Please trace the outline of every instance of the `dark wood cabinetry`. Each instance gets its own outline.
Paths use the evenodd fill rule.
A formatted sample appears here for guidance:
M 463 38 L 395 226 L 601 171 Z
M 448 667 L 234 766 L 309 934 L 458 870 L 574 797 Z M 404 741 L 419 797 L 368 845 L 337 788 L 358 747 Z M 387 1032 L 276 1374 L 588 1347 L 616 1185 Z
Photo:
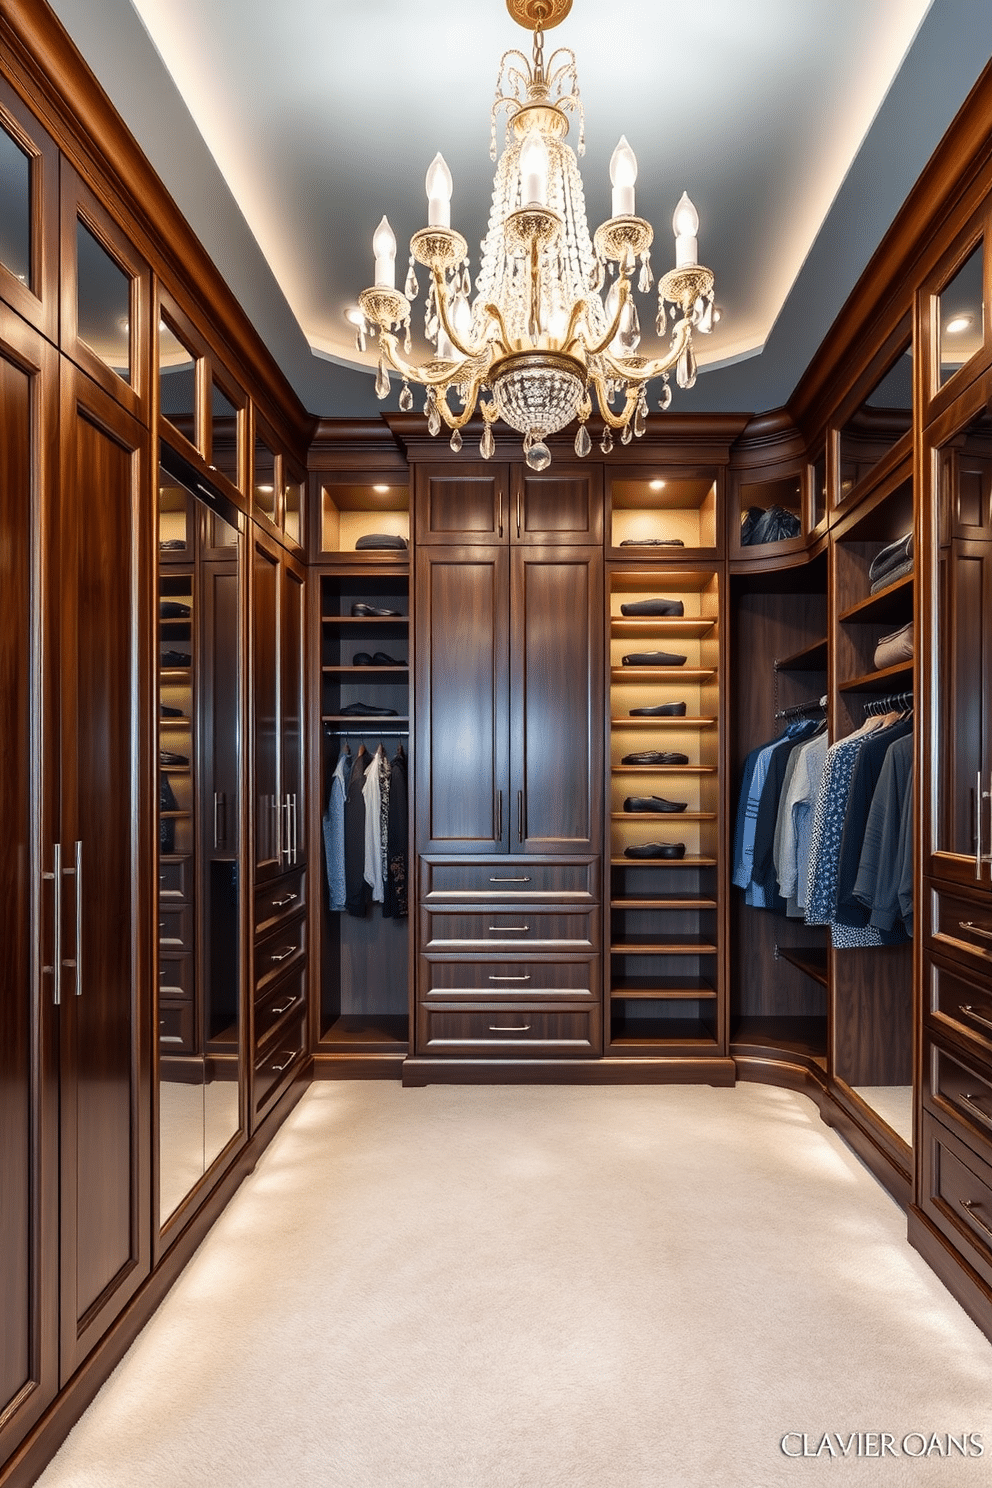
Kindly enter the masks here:
M 603 533 L 603 489 L 601 468 L 594 465 L 558 463 L 540 475 L 521 466 L 462 460 L 442 465 L 423 465 L 416 470 L 416 535 L 418 546 L 530 543 L 546 546 L 555 544 L 600 546 Z

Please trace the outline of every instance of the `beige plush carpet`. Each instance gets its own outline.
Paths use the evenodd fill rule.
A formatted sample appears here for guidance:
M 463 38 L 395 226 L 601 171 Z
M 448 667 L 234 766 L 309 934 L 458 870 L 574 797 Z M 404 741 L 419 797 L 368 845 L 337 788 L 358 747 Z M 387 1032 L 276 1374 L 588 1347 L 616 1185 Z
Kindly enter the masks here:
M 779 1485 L 974 1485 L 992 1482 L 992 1348 L 906 1243 L 904 1216 L 801 1096 L 768 1087 L 426 1088 L 355 1082 L 315 1085 L 299 1105 L 135 1345 L 41 1479 L 44 1488 L 652 1488 L 775 1488 Z M 955 1445 L 968 1432 L 980 1436 L 985 1456 L 962 1457 Z

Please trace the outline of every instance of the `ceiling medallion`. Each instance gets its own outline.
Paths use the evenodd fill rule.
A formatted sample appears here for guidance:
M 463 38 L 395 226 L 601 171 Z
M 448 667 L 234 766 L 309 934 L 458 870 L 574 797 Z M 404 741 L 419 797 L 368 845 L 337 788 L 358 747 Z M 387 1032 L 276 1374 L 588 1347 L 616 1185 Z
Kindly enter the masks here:
M 646 430 L 648 383 L 662 376 L 661 410 L 671 404 L 670 370 L 681 388 L 691 387 L 697 375 L 692 332 L 709 333 L 713 323 L 714 275 L 696 262 L 698 215 L 685 192 L 674 213 L 676 267 L 659 280 L 656 332 L 669 343 L 654 357 L 637 354 L 641 331 L 631 283 L 639 262 L 637 291 L 646 295 L 655 283 L 649 262 L 654 229 L 634 212 L 635 156 L 623 136 L 611 158 L 612 216 L 590 237 L 576 155 L 565 142 L 571 118 L 579 123 L 578 155 L 584 154 L 584 118 L 573 51 L 562 47 L 544 62 L 544 31 L 566 18 L 573 0 L 505 0 L 511 16 L 534 33 L 532 61 L 515 49 L 503 55 L 491 117 L 490 158 L 497 160 L 497 118 L 506 111 L 506 134 L 494 181 L 490 221 L 473 287 L 466 240 L 450 226 L 451 175 L 440 153 L 426 175 L 429 226 L 414 234 L 404 291 L 395 288 L 396 239 L 384 215 L 374 236 L 375 284 L 359 295 L 358 347 L 364 351 L 367 334 L 378 338 L 377 396 L 388 397 L 391 368 L 403 378 L 400 408 L 412 409 L 411 382 L 426 387 L 425 413 L 432 436 L 448 427 L 453 450 L 461 449 L 461 431 L 477 409 L 485 422 L 479 451 L 487 459 L 496 451 L 493 424 L 499 419 L 523 435 L 527 463 L 539 471 L 551 463 L 546 438 L 578 419 L 575 452 L 582 457 L 592 449 L 587 425 L 595 400 L 605 425 L 602 449 L 612 449 L 614 431 L 626 442 Z M 424 332 L 435 353 L 420 365 L 410 361 L 412 303 L 419 295 L 416 264 L 429 270 Z

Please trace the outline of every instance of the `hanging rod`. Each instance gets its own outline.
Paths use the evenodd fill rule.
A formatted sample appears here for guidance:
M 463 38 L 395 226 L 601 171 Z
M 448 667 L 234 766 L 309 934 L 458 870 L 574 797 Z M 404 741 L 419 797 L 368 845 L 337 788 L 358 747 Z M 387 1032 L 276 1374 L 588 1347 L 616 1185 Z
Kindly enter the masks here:
M 410 729 L 342 728 L 331 728 L 324 726 L 324 733 L 330 737 L 352 738 L 380 737 L 393 737 L 408 738 Z
M 813 700 L 777 711 L 774 716 L 778 720 L 785 720 L 814 715 L 825 711 L 827 704 L 827 698 L 825 695 L 817 700 Z
M 892 694 L 877 698 L 872 698 L 865 702 L 864 707 L 866 716 L 877 716 L 890 711 L 905 711 L 914 707 L 914 695 L 912 691 Z

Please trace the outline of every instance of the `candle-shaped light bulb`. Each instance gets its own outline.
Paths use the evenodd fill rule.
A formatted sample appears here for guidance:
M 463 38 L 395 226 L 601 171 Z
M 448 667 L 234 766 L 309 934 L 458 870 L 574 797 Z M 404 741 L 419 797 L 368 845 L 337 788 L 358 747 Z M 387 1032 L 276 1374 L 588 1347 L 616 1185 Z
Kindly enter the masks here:
M 375 257 L 375 286 L 395 289 L 395 276 L 396 238 L 384 214 L 373 236 L 372 244 Z
M 522 185 L 522 202 L 526 205 L 533 204 L 546 205 L 547 201 L 549 161 L 546 144 L 537 129 L 531 129 L 526 135 L 520 151 L 520 169 Z
M 612 187 L 612 216 L 633 216 L 635 211 L 634 187 L 637 175 L 637 165 L 636 158 L 625 137 L 621 136 L 620 140 L 612 155 L 610 163 L 610 176 Z
M 676 267 L 695 265 L 697 261 L 697 236 L 699 221 L 698 214 L 687 193 L 683 192 L 673 217 L 673 228 L 676 240 Z
M 453 186 L 451 172 L 439 151 L 434 158 L 426 174 L 426 188 L 429 205 L 428 221 L 430 226 L 450 228 L 450 203 Z

